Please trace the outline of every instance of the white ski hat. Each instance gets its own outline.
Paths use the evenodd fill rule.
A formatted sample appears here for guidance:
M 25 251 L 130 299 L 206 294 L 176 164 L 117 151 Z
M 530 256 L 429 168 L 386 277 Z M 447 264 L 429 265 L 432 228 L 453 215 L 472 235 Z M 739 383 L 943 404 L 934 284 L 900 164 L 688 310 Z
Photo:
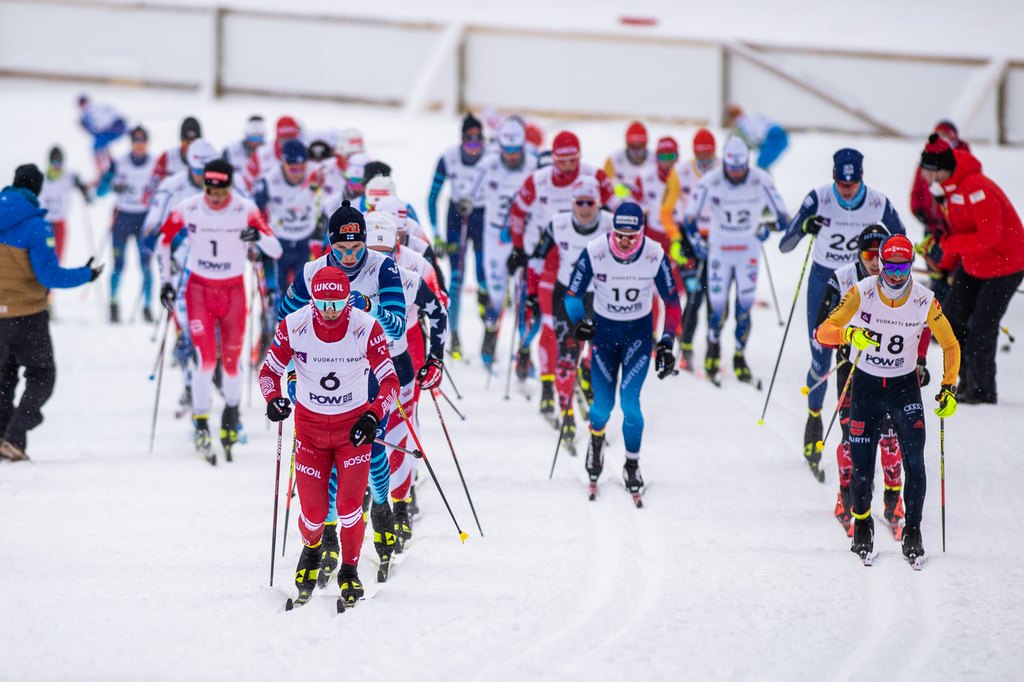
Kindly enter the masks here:
M 526 129 L 525 125 L 520 118 L 512 116 L 502 121 L 497 130 L 497 138 L 499 146 L 503 149 L 510 148 L 519 148 L 520 150 L 525 146 L 526 140 Z
M 186 154 L 189 169 L 200 174 L 207 163 L 218 157 L 218 154 L 215 148 L 203 138 L 197 138 L 190 143 Z
M 749 149 L 746 143 L 742 139 L 732 134 L 727 140 L 723 148 L 723 164 L 726 168 L 733 169 L 739 169 L 748 167 L 749 163 Z
M 393 179 L 389 176 L 376 175 L 366 184 L 365 199 L 367 209 L 374 210 L 377 204 L 381 199 L 395 195 L 395 184 Z
M 397 225 L 395 217 L 390 213 L 379 211 L 370 211 L 364 215 L 366 226 L 366 245 L 371 248 L 377 246 L 394 249 L 397 239 Z
M 364 142 L 362 132 L 355 128 L 346 128 L 340 131 L 336 147 L 344 157 L 348 157 L 353 154 L 357 153 L 364 152 Z

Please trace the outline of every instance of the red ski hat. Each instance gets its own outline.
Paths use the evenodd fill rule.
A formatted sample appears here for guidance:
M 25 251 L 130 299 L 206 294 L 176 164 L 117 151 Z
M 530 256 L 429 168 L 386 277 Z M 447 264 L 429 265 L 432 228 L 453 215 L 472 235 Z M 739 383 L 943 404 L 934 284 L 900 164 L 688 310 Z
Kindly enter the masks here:
M 670 136 L 666 136 L 659 139 L 657 143 L 656 152 L 658 154 L 674 154 L 678 155 L 679 151 L 678 144 L 674 138 Z
M 904 235 L 896 234 L 898 235 L 892 235 L 884 240 L 880 246 L 879 255 L 882 262 L 909 262 L 913 261 L 914 253 L 913 243 Z
M 310 292 L 312 300 L 331 300 L 335 301 L 348 299 L 350 292 L 350 286 L 349 279 L 342 270 L 336 267 L 327 266 L 320 269 L 313 277 L 311 284 Z
M 695 155 L 706 153 L 713 154 L 716 150 L 716 142 L 712 133 L 707 128 L 701 128 L 695 134 L 693 140 L 693 151 Z
M 643 123 L 638 121 L 634 121 L 628 126 L 626 133 L 626 144 L 631 147 L 636 146 L 646 146 L 648 141 L 648 135 L 647 130 Z
M 276 123 L 276 134 L 278 138 L 297 138 L 300 134 L 300 129 L 295 119 L 289 116 L 281 116 Z
M 526 124 L 526 141 L 538 148 L 543 144 L 543 131 L 538 125 L 532 122 Z
M 580 143 L 578 138 L 574 133 L 567 131 L 561 131 L 555 136 L 552 148 L 552 155 L 555 160 L 568 160 L 580 157 Z

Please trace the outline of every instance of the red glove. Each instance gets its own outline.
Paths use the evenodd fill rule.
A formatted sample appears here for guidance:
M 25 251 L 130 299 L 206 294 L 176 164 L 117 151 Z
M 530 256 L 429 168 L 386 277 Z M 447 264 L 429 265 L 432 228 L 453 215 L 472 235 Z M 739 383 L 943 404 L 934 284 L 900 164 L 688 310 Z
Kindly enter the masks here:
M 432 356 L 427 359 L 426 363 L 419 371 L 417 377 L 423 390 L 431 390 L 439 385 L 442 379 L 443 373 L 443 368 L 442 361 L 436 357 Z

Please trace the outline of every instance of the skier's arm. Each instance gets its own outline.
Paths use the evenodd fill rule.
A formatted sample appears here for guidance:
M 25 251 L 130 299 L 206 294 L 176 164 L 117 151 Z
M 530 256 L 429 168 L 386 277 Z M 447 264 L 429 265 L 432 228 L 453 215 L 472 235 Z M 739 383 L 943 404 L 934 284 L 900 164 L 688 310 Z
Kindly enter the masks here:
M 112 160 L 109 167 L 100 178 L 97 184 L 96 193 L 96 197 L 103 197 L 111 190 L 111 186 L 116 175 L 117 169 L 117 162 Z
M 815 327 L 820 326 L 825 320 L 831 312 L 839 303 L 844 292 L 840 291 L 840 286 L 838 280 L 834 274 L 826 282 L 825 293 L 820 304 L 816 318 L 816 322 Z
M 439 262 L 432 246 L 428 243 L 426 250 L 422 254 L 432 267 L 436 278 L 436 282 L 439 288 L 439 293 L 447 294 L 447 286 L 444 277 L 444 273 L 440 266 Z
M 691 242 L 694 243 L 699 239 L 698 225 L 698 221 L 706 201 L 708 193 L 708 185 L 703 182 L 699 182 L 694 189 L 693 195 L 687 203 L 683 218 L 683 227 Z
M 387 339 L 379 324 L 375 322 L 370 330 L 370 338 L 366 350 L 366 357 L 379 385 L 379 390 L 375 399 L 368 405 L 368 409 L 380 419 L 391 410 L 397 397 L 400 386 L 393 362 L 387 347 Z
M 280 379 L 284 375 L 293 356 L 293 351 L 290 344 L 286 320 L 281 320 L 278 325 L 271 345 L 259 373 L 259 385 L 265 399 L 268 403 L 275 399 L 283 397 L 280 387 Z
M 815 332 L 815 339 L 824 346 L 837 347 L 847 342 L 843 337 L 844 330 L 860 306 L 860 295 L 858 287 L 854 286 L 844 295 L 840 303 L 817 328 Z
M 993 249 L 1003 241 L 1006 234 L 1004 220 L 998 203 L 988 198 L 982 188 L 967 195 L 971 217 L 978 229 L 973 232 L 961 234 L 949 234 L 940 242 L 944 252 L 963 256 L 986 252 Z
M 672 168 L 667 178 L 665 190 L 660 208 L 659 219 L 661 225 L 671 241 L 675 241 L 680 239 L 681 235 L 674 219 L 675 209 L 680 196 L 680 184 L 678 175 L 674 167 Z
M 527 293 L 532 296 L 537 294 L 544 264 L 546 258 L 553 248 L 557 248 L 553 237 L 552 226 L 549 222 L 542 235 L 540 242 L 535 249 L 528 262 L 527 273 Z
M 440 359 L 444 358 L 444 341 L 448 324 L 448 315 L 445 307 L 434 292 L 425 281 L 421 278 L 415 301 L 421 315 L 427 319 L 429 328 L 429 355 Z
M 803 237 L 805 233 L 803 228 L 804 224 L 808 219 L 817 214 L 818 208 L 818 201 L 816 192 L 812 190 L 805 198 L 798 213 L 790 222 L 782 239 L 779 245 L 780 252 L 787 253 L 794 249 Z
M 571 275 L 569 288 L 564 303 L 566 311 L 573 325 L 585 316 L 584 297 L 593 276 L 593 271 L 588 250 L 584 250 L 577 262 Z
M 664 332 L 661 340 L 671 343 L 679 331 L 682 313 L 679 298 L 679 293 L 676 287 L 667 255 L 663 255 L 654 281 L 659 294 L 665 305 L 665 313 Z
M 249 213 L 247 225 L 254 228 L 258 231 L 260 236 L 256 244 L 263 253 L 272 259 L 276 259 L 280 258 L 283 252 L 283 248 L 280 242 L 273 234 L 269 226 L 260 211 L 257 209 Z
M 404 293 L 400 274 L 393 260 L 388 259 L 379 269 L 378 278 L 378 287 L 379 295 L 376 301 L 370 301 L 370 306 L 367 312 L 375 317 L 389 339 L 398 339 L 405 333 L 406 323 L 406 309 Z
M 159 268 L 161 275 L 161 281 L 165 282 L 169 282 L 171 278 L 171 254 L 172 240 L 185 226 L 184 220 L 178 211 L 172 211 L 160 229 L 160 235 L 159 246 L 157 251 Z
M 594 175 L 598 183 L 602 203 L 608 210 L 613 212 L 623 201 L 616 195 L 612 182 L 607 174 L 599 168 Z
M 508 223 L 514 248 L 523 249 L 525 225 L 531 207 L 536 198 L 536 189 L 532 173 L 526 180 L 516 195 L 509 210 Z
M 277 308 L 277 314 L 278 320 L 281 320 L 289 314 L 309 304 L 310 296 L 306 283 L 304 272 L 299 271 L 295 276 L 285 295 L 281 299 Z
M 891 202 L 887 199 L 881 220 L 882 224 L 889 230 L 890 234 L 906 234 L 906 229 Z
M 434 229 L 435 235 L 438 235 L 437 208 L 437 202 L 447 176 L 446 166 L 443 154 L 438 161 L 427 201 L 429 219 Z
M 943 361 L 944 371 L 942 385 L 955 385 L 958 376 L 960 364 L 960 347 L 955 335 L 937 300 L 933 299 L 932 305 L 927 320 L 927 325 L 943 350 Z

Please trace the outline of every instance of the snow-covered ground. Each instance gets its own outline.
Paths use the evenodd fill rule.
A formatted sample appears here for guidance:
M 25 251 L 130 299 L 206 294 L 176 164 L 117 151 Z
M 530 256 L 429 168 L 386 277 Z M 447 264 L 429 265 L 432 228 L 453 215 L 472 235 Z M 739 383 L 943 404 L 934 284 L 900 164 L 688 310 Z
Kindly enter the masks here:
M 146 452 L 155 385 L 147 379 L 157 350 L 151 326 L 105 324 L 105 292 L 58 291 L 53 331 L 59 380 L 42 426 L 30 433 L 31 464 L 0 464 L 0 679 L 358 679 L 365 676 L 402 679 L 792 679 L 1008 679 L 1019 675 L 1024 624 L 1024 542 L 1015 527 L 1024 469 L 1018 435 L 1024 400 L 1024 349 L 1000 353 L 1000 406 L 964 406 L 946 423 L 947 553 L 940 543 L 938 420 L 928 411 L 928 493 L 923 530 L 928 559 L 923 573 L 911 572 L 884 531 L 877 536 L 880 558 L 872 569 L 861 568 L 832 512 L 836 491 L 834 458 L 827 457 L 827 485 L 815 483 L 799 455 L 805 411 L 800 389 L 808 361 L 801 299 L 764 427 L 756 425 L 765 396 L 728 378 L 721 390 L 687 375 L 647 382 L 643 399 L 647 423 L 642 462 L 648 486 L 645 509 L 635 510 L 618 478 L 623 443 L 615 421 L 599 501 L 586 501 L 582 460 L 561 454 L 553 481 L 546 480 L 557 435 L 514 388 L 511 402 L 502 399 L 505 362 L 488 390 L 476 354 L 482 329 L 468 309 L 461 326 L 469 363 L 451 363 L 466 422 L 442 405 L 487 538 L 478 535 L 431 403 L 420 406 L 423 441 L 461 526 L 471 537 L 463 546 L 431 482 L 419 485 L 423 515 L 408 553 L 378 593 L 372 581 L 376 556 L 367 542 L 361 572 L 373 597 L 343 616 L 334 615 L 333 585 L 300 611 L 283 613 L 300 545 L 293 508 L 286 555 L 280 556 L 284 506 L 282 498 L 274 587 L 268 585 L 276 433 L 267 426 L 256 389 L 242 404 L 250 442 L 238 448 L 236 462 L 212 468 L 192 453 L 188 421 L 172 418 L 180 380 L 173 370 L 165 378 L 154 453 Z M 294 114 L 310 129 L 357 125 L 365 131 L 370 151 L 394 165 L 398 189 L 422 210 L 437 154 L 457 138 L 457 120 L 433 117 L 406 120 L 393 110 L 242 99 L 213 102 L 175 93 L 97 88 L 92 93 L 149 125 L 155 151 L 173 145 L 182 116 L 197 114 L 209 139 L 222 146 L 237 137 L 248 114 Z M 49 143 L 64 144 L 70 169 L 90 169 L 86 139 L 75 127 L 74 87 L 2 80 L 0 174 L 5 184 L 14 165 L 31 160 L 43 164 Z M 784 198 L 794 210 L 808 189 L 829 180 L 832 151 L 849 143 L 864 150 L 867 181 L 890 195 L 916 235 L 906 203 L 918 144 L 810 134 L 796 136 L 775 173 Z M 758 307 L 747 359 L 767 384 L 782 335 L 771 308 Z M 1019 206 L 1024 206 L 1021 153 L 980 146 L 975 152 Z M 575 123 L 588 161 L 598 163 L 620 143 L 625 123 Z M 783 257 L 772 240 L 767 249 L 784 316 L 792 299 L 805 248 Z M 87 251 L 82 210 L 71 218 L 70 263 L 85 262 Z M 129 315 L 139 283 L 132 254 L 120 298 Z M 110 205 L 102 201 L 89 212 L 97 242 L 108 224 Z M 1024 335 L 1024 306 L 1016 299 L 1004 321 L 1011 331 Z M 672 132 L 687 146 L 693 130 L 655 128 L 651 136 Z M 941 361 L 935 348 L 929 366 L 937 377 Z M 760 299 L 772 300 L 762 276 Z

